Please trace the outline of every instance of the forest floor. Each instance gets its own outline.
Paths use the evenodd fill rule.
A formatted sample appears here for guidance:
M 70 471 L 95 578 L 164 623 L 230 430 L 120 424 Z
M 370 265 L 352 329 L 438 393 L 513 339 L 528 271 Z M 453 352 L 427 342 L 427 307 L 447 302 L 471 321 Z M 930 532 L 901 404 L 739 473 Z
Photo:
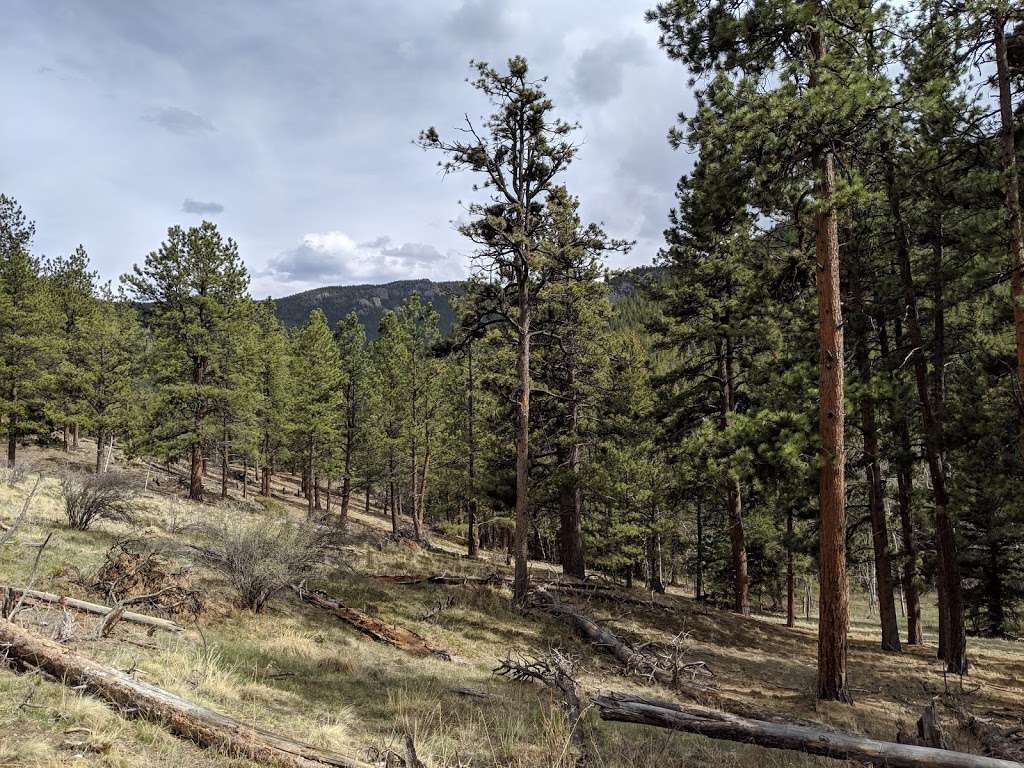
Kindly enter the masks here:
M 491 553 L 479 563 L 462 558 L 460 544 L 435 537 L 432 550 L 389 538 L 390 521 L 360 505 L 351 514 L 342 545 L 315 586 L 370 615 L 414 630 L 453 658 L 414 655 L 373 641 L 285 591 L 258 616 L 235 606 L 223 578 L 199 564 L 192 564 L 191 578 L 206 600 L 201 617 L 182 634 L 154 633 L 121 621 L 108 639 L 91 639 L 96 617 L 75 612 L 71 646 L 79 652 L 234 717 L 320 746 L 367 753 L 389 747 L 401 751 L 402 733 L 410 732 L 427 766 L 570 766 L 569 731 L 556 698 L 543 686 L 508 681 L 491 672 L 509 651 L 541 655 L 554 646 L 582 660 L 579 681 L 585 691 L 622 690 L 671 700 L 668 689 L 639 683 L 552 617 L 513 610 L 505 586 L 406 586 L 374 578 L 373 574 L 507 575 L 503 556 Z M 609 600 L 577 601 L 587 612 L 623 636 L 669 644 L 680 632 L 688 635 L 687 657 L 708 663 L 718 693 L 754 712 L 807 720 L 892 741 L 901 722 L 909 731 L 931 698 L 950 690 L 970 711 L 1008 725 L 1019 721 L 1024 692 L 1024 643 L 970 639 L 971 675 L 965 682 L 946 678 L 934 657 L 934 626 L 927 626 L 927 645 L 896 655 L 878 650 L 878 631 L 860 600 L 852 631 L 849 667 L 856 705 L 815 703 L 815 616 L 789 630 L 778 615 L 743 617 L 697 603 L 674 589 L 651 608 Z M 290 481 L 274 480 L 275 498 L 199 505 L 184 501 L 178 480 L 152 467 L 131 469 L 149 482 L 133 526 L 102 520 L 87 532 L 70 531 L 63 522 L 59 485 L 52 475 L 69 457 L 56 450 L 29 449 L 25 455 L 43 475 L 28 516 L 12 542 L 0 548 L 0 583 L 27 584 L 41 540 L 53 533 L 35 572 L 34 588 L 100 602 L 103 598 L 83 587 L 113 545 L 129 536 L 166 544 L 168 556 L 186 563 L 186 548 L 203 522 L 219 515 L 306 515 Z M 0 766 L 249 766 L 250 762 L 199 748 L 152 723 L 126 719 L 102 702 L 36 674 L 18 674 L 0 667 Z M 591 710 L 585 714 L 587 735 L 595 766 L 835 766 L 836 761 L 625 724 L 602 723 Z M 22 623 L 52 637 L 64 618 L 61 607 L 40 605 L 20 614 Z M 10 525 L 35 481 L 30 477 L 14 487 L 0 486 L 0 521 Z M 89 467 L 92 447 L 87 443 L 70 461 Z M 966 734 L 954 735 L 955 748 L 981 751 Z M 554 569 L 537 563 L 535 579 L 552 578 Z M 485 698 L 459 693 L 466 687 L 489 695 Z M 210 478 L 207 491 L 220 490 L 216 478 Z

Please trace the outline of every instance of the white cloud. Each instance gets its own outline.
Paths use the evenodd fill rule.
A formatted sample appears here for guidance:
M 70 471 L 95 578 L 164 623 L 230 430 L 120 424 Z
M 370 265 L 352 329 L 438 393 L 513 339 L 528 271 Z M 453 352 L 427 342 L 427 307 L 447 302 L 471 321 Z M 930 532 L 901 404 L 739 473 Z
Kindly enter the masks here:
M 278 284 L 327 284 L 380 283 L 394 280 L 416 278 L 447 279 L 460 276 L 464 271 L 456 254 L 445 255 L 432 245 L 410 242 L 392 246 L 390 237 L 382 236 L 362 243 L 340 230 L 305 234 L 299 245 L 271 259 L 266 270 L 256 275 L 264 285 L 269 280 Z

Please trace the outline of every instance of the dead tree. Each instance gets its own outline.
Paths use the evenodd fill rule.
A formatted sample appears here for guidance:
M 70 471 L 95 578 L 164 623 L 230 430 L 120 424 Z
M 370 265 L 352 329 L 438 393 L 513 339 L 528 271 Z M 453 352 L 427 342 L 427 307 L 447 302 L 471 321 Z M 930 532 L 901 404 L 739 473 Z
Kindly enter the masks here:
M 603 720 L 648 725 L 770 748 L 796 751 L 841 760 L 850 760 L 891 768 L 1023 768 L 1021 763 L 934 748 L 880 741 L 857 735 L 830 731 L 823 728 L 746 718 L 707 708 L 652 700 L 622 693 L 611 693 L 593 698 Z

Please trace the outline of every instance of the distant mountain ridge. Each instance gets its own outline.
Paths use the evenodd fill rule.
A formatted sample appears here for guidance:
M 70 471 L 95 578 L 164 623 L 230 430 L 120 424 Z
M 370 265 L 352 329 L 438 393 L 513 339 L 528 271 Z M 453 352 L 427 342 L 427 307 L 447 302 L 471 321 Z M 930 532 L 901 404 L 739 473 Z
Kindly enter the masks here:
M 387 311 L 397 309 L 408 296 L 415 292 L 435 307 L 439 313 L 442 330 L 448 331 L 456 319 L 447 297 L 461 293 L 463 283 L 459 281 L 436 282 L 428 279 L 396 281 L 379 285 L 327 286 L 276 299 L 277 315 L 284 325 L 292 327 L 304 324 L 313 310 L 318 308 L 323 311 L 331 327 L 335 326 L 338 321 L 353 311 L 361 321 L 370 338 L 375 338 L 380 321 Z
M 294 327 L 304 324 L 313 310 L 318 308 L 323 311 L 331 327 L 335 327 L 338 321 L 353 311 L 362 322 L 369 338 L 375 338 L 380 321 L 387 311 L 397 309 L 408 296 L 415 292 L 437 309 L 442 330 L 447 332 L 455 322 L 455 316 L 448 298 L 462 292 L 464 283 L 460 281 L 435 281 L 424 279 L 398 281 L 377 285 L 328 286 L 312 289 L 275 300 L 279 319 L 287 326 Z M 614 302 L 636 293 L 638 283 L 658 268 L 642 266 L 617 273 L 609 279 L 609 297 Z

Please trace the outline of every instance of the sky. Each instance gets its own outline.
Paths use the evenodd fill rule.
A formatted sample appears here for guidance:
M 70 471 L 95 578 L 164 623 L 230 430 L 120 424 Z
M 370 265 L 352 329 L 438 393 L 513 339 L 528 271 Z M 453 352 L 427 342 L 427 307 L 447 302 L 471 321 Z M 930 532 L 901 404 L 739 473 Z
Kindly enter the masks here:
M 440 175 L 436 155 L 413 145 L 418 131 L 431 125 L 447 136 L 468 117 L 477 121 L 489 110 L 466 82 L 471 58 L 502 65 L 511 55 L 526 55 L 533 75 L 545 76 L 558 116 L 580 123 L 578 154 L 564 181 L 580 199 L 585 220 L 602 222 L 610 236 L 637 241 L 632 253 L 610 260 L 611 268 L 650 263 L 660 246 L 677 179 L 693 165 L 685 150 L 672 151 L 665 136 L 679 114 L 694 107 L 685 71 L 656 47 L 656 30 L 642 19 L 652 0 L 278 0 L 259 2 L 248 0 L 5 0 L 5 44 L 0 47 L 0 87 L 5 95 L 0 130 L 0 192 L 16 197 L 37 227 L 35 252 L 54 257 L 83 244 L 103 279 L 114 279 L 159 246 L 170 225 L 192 226 L 207 218 L 236 241 L 252 276 L 252 295 L 279 297 L 321 285 L 371 283 L 413 278 L 460 279 L 468 274 L 471 246 L 454 229 L 473 193 L 471 173 Z

